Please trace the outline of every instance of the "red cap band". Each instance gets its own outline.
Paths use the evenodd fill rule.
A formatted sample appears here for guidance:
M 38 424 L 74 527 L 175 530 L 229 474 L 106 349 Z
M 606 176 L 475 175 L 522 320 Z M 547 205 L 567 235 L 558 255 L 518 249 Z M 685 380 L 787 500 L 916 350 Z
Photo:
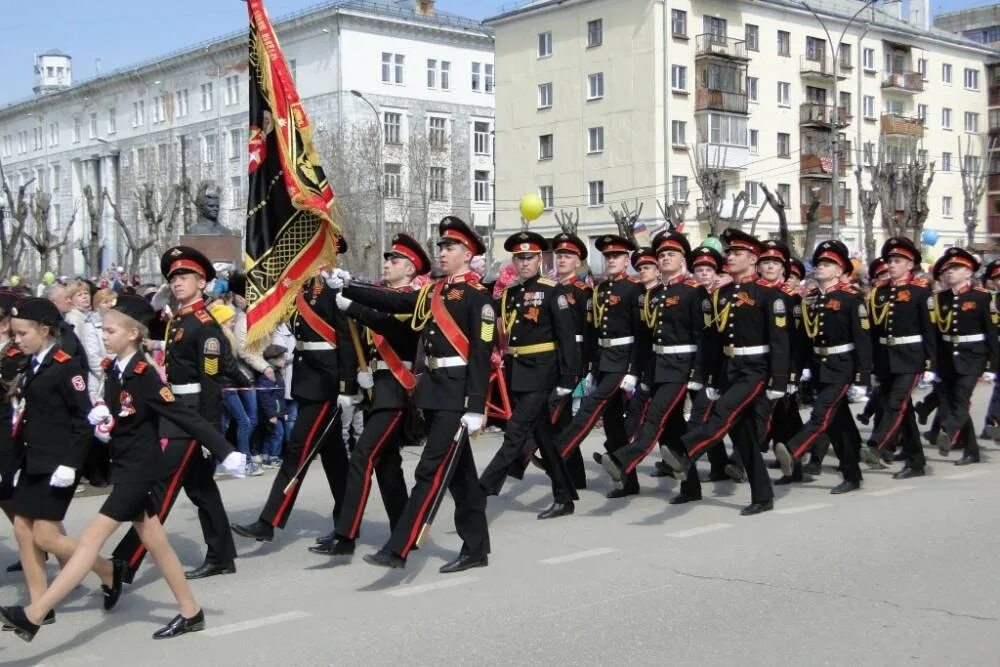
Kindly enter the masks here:
M 580 249 L 576 244 L 569 242 L 564 241 L 556 245 L 553 251 L 568 251 L 580 256 Z
M 471 250 L 475 249 L 477 245 L 469 236 L 456 229 L 449 228 L 445 230 L 441 238 L 459 242 Z
M 601 250 L 602 254 L 628 253 L 630 250 L 627 246 L 623 245 L 615 244 L 609 244 Z
M 830 260 L 840 266 L 843 270 L 848 271 L 852 270 L 853 266 L 850 267 L 844 264 L 842 257 L 835 253 L 829 251 L 821 252 L 817 259 L 817 261 L 824 259 Z
M 188 259 L 180 259 L 170 264 L 167 274 L 168 278 L 176 271 L 181 269 L 196 273 L 203 279 L 206 277 L 204 268 L 198 263 Z
M 685 251 L 682 245 L 676 240 L 672 238 L 667 238 L 662 241 L 657 248 L 657 253 L 667 250 L 674 250 L 682 253 Z

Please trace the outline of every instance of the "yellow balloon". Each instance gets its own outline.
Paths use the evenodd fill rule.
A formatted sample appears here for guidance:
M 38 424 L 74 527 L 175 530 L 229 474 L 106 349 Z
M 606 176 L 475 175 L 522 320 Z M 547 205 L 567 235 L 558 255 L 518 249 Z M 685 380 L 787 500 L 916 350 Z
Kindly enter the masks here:
M 544 210 L 544 202 L 538 194 L 533 193 L 525 195 L 521 198 L 519 206 L 521 214 L 526 221 L 532 221 L 540 217 Z

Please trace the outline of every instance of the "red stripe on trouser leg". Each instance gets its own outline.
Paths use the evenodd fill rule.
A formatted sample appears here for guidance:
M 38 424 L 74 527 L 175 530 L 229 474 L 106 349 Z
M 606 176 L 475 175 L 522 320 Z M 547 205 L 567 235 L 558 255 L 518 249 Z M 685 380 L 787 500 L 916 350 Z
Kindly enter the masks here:
M 443 476 L 451 455 L 461 443 L 453 441 L 450 446 L 438 467 L 432 480 L 431 488 L 423 501 L 414 521 L 404 551 L 399 555 L 405 559 L 418 537 L 431 501 L 435 498 L 443 480 Z
M 603 411 L 608 401 L 615 395 L 613 391 L 608 397 L 600 401 L 596 406 L 590 418 L 585 424 L 583 428 L 579 430 L 577 434 L 571 438 L 564 449 L 560 452 L 560 456 L 564 459 L 568 458 L 569 454 L 578 446 L 580 442 L 592 429 L 595 422 L 599 415 L 603 414 Z
M 834 401 L 832 401 L 821 421 L 819 427 L 796 448 L 792 453 L 793 457 L 796 459 L 800 458 L 811 444 L 820 434 L 825 433 L 829 426 L 830 421 L 832 420 L 835 409 L 839 406 L 841 401 L 848 390 L 849 385 L 845 385 Z
M 375 445 L 367 458 L 361 492 L 355 517 L 351 521 L 348 535 L 352 540 L 356 537 L 370 491 L 374 465 L 375 461 L 383 447 L 393 433 L 402 416 L 402 411 L 397 411 L 395 416 Z
M 955 433 L 951 437 L 951 441 L 952 445 L 958 444 L 957 443 L 965 426 L 963 423 L 959 428 L 955 429 Z M 966 407 L 967 415 L 967 421 L 971 412 L 971 399 Z
M 328 411 L 331 404 L 330 401 L 325 401 L 308 434 L 300 455 L 296 468 L 301 467 L 308 457 L 311 448 L 318 429 Z M 272 526 L 282 524 L 283 516 L 290 506 L 292 499 L 298 494 L 298 485 L 292 492 L 285 495 L 275 515 Z
M 729 418 L 724 422 L 722 427 L 711 436 L 697 443 L 689 448 L 689 456 L 693 457 L 721 438 L 732 426 L 735 421 L 739 418 L 743 411 L 750 402 L 758 396 L 764 385 L 763 381 L 756 383 L 754 389 L 742 403 L 731 413 Z
M 650 440 L 649 444 L 644 450 L 642 457 L 638 458 L 626 468 L 625 472 L 630 473 L 636 468 L 640 461 L 646 457 L 652 450 L 658 441 L 666 422 L 676 407 L 679 401 L 681 401 L 686 394 L 686 389 L 683 388 L 678 391 L 677 395 L 663 415 L 657 427 L 655 434 Z M 643 422 L 645 416 L 643 414 Z M 647 404 L 651 402 L 652 398 Z
M 921 374 L 916 374 L 912 383 L 909 391 L 903 398 L 897 417 L 890 428 L 886 433 L 882 441 L 876 444 L 876 448 L 880 450 L 883 449 L 890 439 L 896 434 L 905 415 L 910 402 L 910 398 L 921 377 Z
M 165 520 L 173 501 L 179 491 L 183 477 L 193 454 L 198 447 L 197 441 L 190 440 L 184 455 L 181 460 L 180 464 L 171 479 L 160 507 L 157 512 L 157 516 L 162 524 Z M 140 544 L 128 559 L 128 566 L 132 569 L 137 568 L 147 550 L 144 544 Z

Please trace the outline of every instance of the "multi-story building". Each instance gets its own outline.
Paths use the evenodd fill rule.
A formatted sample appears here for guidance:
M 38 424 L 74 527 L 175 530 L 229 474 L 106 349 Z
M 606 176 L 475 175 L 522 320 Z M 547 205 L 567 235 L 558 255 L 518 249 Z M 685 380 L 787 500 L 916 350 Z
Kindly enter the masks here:
M 497 151 L 498 235 L 520 225 L 514 202 L 524 193 L 539 192 L 549 209 L 534 225 L 546 233 L 557 229 L 553 211 L 580 209 L 580 233 L 592 237 L 614 229 L 608 205 L 641 202 L 647 228 L 661 222 L 657 205 L 687 201 L 686 226 L 694 239 L 707 233 L 705 224 L 694 225 L 707 200 L 696 184 L 696 163 L 724 174 L 723 216 L 732 218 L 732 195 L 745 189 L 751 206 L 745 215 L 748 224 L 765 204 L 761 183 L 783 198 L 792 230 L 802 242 L 802 222 L 814 193 L 819 197 L 820 234 L 830 234 L 834 216 L 839 216 L 839 237 L 856 251 L 863 245 L 854 168 L 879 160 L 897 162 L 914 159 L 936 163 L 927 227 L 938 231 L 942 244 L 965 243 L 958 142 L 982 155 L 987 123 L 986 64 L 996 55 L 992 49 L 929 25 L 926 3 L 911 2 L 911 19 L 903 20 L 900 9 L 847 0 L 818 0 L 809 3 L 819 19 L 801 2 L 789 0 L 675 0 L 664 4 L 635 0 L 535 1 L 485 21 L 495 28 L 498 76 Z M 758 216 L 757 233 L 775 235 L 778 216 L 768 207 Z M 987 239 L 985 223 L 976 232 L 976 241 Z M 864 167 L 861 178 L 868 188 L 871 171 Z
M 934 27 L 950 32 L 957 33 L 971 40 L 996 47 L 1000 45 L 1000 3 L 993 3 L 987 6 L 947 12 L 939 12 L 934 18 Z
M 329 178 L 342 197 L 351 257 L 371 269 L 379 255 L 376 208 L 382 199 L 386 237 L 403 228 L 423 232 L 444 214 L 453 212 L 487 230 L 492 214 L 494 74 L 491 30 L 472 20 L 435 11 L 432 0 L 418 0 L 409 8 L 397 3 L 340 0 L 273 22 L 298 90 L 315 129 L 315 139 Z M 72 82 L 69 57 L 57 51 L 38 57 L 35 96 L 0 107 L 0 154 L 7 179 L 15 188 L 30 182 L 30 189 L 52 193 L 55 227 L 62 229 L 81 205 L 86 185 L 100 194 L 105 188 L 129 220 L 141 227 L 134 194 L 146 182 L 161 188 L 188 178 L 194 184 L 210 180 L 221 190 L 221 223 L 238 234 L 243 230 L 246 204 L 248 82 L 246 32 L 242 31 L 82 82 Z M 121 262 L 124 251 L 121 235 L 106 206 L 102 228 L 104 265 Z M 61 267 L 67 272 L 82 272 L 82 256 L 75 252 L 72 266 Z M 73 237 L 85 233 L 82 212 L 75 216 Z M 188 202 L 182 215 L 191 223 L 195 215 Z M 150 260 L 144 268 L 152 274 L 157 268 Z

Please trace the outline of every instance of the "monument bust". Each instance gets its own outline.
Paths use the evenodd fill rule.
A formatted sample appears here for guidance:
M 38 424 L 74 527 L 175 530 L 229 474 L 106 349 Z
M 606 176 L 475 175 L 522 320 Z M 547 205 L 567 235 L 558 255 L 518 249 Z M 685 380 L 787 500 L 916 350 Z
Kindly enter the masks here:
M 234 232 L 219 223 L 220 193 L 214 183 L 206 182 L 199 187 L 195 202 L 198 218 L 188 233 L 194 235 L 206 235 L 233 236 Z

